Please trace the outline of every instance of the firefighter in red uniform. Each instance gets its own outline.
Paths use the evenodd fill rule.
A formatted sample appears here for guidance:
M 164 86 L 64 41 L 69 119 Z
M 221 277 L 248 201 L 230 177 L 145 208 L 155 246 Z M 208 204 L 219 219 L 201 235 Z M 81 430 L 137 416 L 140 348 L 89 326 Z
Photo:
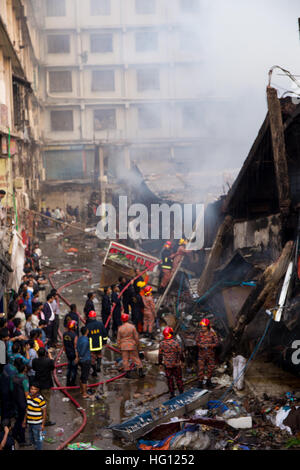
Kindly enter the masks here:
M 164 250 L 162 251 L 161 258 L 162 261 L 161 266 L 162 274 L 162 278 L 160 286 L 160 290 L 162 290 L 166 288 L 171 278 L 171 274 L 172 270 L 173 262 L 171 258 L 171 249 L 172 245 L 171 241 L 168 241 L 164 246 Z
M 155 321 L 155 304 L 152 295 L 152 290 L 151 286 L 146 286 L 144 290 L 144 295 L 142 299 L 144 305 L 143 318 L 143 332 L 144 332 L 146 336 L 150 336 L 153 339 L 155 339 L 153 333 L 153 329 Z
M 160 365 L 164 364 L 166 377 L 167 377 L 168 386 L 170 394 L 170 398 L 173 398 L 175 396 L 175 392 L 174 379 L 176 380 L 177 386 L 181 395 L 184 391 L 184 387 L 182 377 L 182 369 L 181 364 L 184 360 L 183 352 L 179 343 L 174 337 L 174 333 L 172 327 L 166 327 L 163 332 L 164 337 L 165 339 L 161 341 L 159 348 L 159 363 Z
M 179 244 L 179 246 L 176 253 L 172 254 L 170 257 L 173 261 L 173 265 L 171 273 L 171 277 L 172 277 L 178 266 L 180 262 L 181 262 L 185 255 L 189 254 L 193 252 L 192 250 L 187 250 L 186 248 L 187 242 L 188 244 L 187 240 L 183 239 L 180 239 Z
M 138 351 L 139 345 L 139 336 L 137 331 L 135 327 L 132 323 L 129 323 L 129 314 L 122 314 L 121 319 L 123 323 L 118 329 L 117 342 L 118 348 L 121 350 L 124 370 L 126 371 L 126 378 L 131 378 L 130 367 L 130 360 L 137 366 L 139 377 L 145 377 L 141 360 L 140 360 Z
M 197 335 L 196 339 L 196 343 L 198 348 L 198 388 L 202 389 L 203 385 L 205 370 L 206 368 L 206 374 L 207 378 L 206 387 L 212 387 L 211 378 L 214 370 L 216 366 L 215 349 L 219 344 L 219 341 L 217 335 L 210 327 L 210 321 L 207 319 L 203 319 L 200 323 L 201 329 Z
M 90 311 L 88 315 L 88 320 L 86 324 L 89 331 L 88 337 L 89 339 L 90 349 L 92 356 L 92 364 L 93 372 L 92 376 L 95 377 L 97 376 L 97 372 L 101 372 L 101 359 L 102 357 L 101 353 L 103 346 L 107 343 L 108 337 L 107 332 L 104 326 L 102 321 L 97 321 L 97 313 L 94 311 Z

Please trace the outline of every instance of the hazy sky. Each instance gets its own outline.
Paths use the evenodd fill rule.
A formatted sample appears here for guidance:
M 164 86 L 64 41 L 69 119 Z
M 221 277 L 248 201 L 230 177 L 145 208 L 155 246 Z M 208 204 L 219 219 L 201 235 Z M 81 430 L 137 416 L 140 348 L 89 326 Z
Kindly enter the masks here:
M 274 65 L 279 65 L 300 77 L 300 43 L 298 27 L 298 17 L 300 17 L 300 0 L 200 0 L 202 6 L 199 14 L 191 25 L 199 39 L 199 52 L 203 58 L 203 73 L 201 77 L 203 84 L 203 94 L 222 98 L 215 109 L 208 113 L 205 119 L 205 126 L 210 136 L 215 135 L 215 144 L 208 143 L 206 150 L 206 163 L 219 169 L 229 167 L 240 167 L 245 159 L 258 132 L 267 111 L 266 102 L 266 88 L 268 81 L 268 71 Z M 293 89 L 293 83 L 276 71 L 273 76 L 272 85 L 279 89 L 281 95 L 286 90 Z

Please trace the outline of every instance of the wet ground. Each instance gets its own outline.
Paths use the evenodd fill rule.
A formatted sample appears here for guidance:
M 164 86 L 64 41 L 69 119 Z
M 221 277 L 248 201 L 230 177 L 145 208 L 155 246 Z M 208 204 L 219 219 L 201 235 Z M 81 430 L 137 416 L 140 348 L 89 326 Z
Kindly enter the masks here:
M 160 374 L 157 366 L 144 362 L 144 370 L 147 376 L 143 379 L 135 378 L 130 380 L 123 378 L 103 386 L 103 393 L 101 392 L 101 399 L 97 400 L 93 395 L 88 401 L 81 398 L 79 391 L 72 391 L 72 395 L 85 411 L 87 415 L 87 425 L 75 442 L 89 442 L 102 449 L 136 449 L 136 446 L 121 440 L 113 439 L 112 432 L 106 428 L 113 424 L 118 424 L 136 414 L 131 406 L 134 402 L 141 412 L 168 399 L 168 392 L 164 377 Z M 77 304 L 77 311 L 82 312 L 86 299 L 86 293 L 98 289 L 105 246 L 98 248 L 99 240 L 95 238 L 77 237 L 68 241 L 54 235 L 55 230 L 51 228 L 46 241 L 40 241 L 43 257 L 43 268 L 46 273 L 57 270 L 86 268 L 92 271 L 92 278 L 83 281 L 62 291 L 62 295 L 70 302 Z M 82 421 L 81 415 L 72 403 L 65 400 L 65 396 L 59 391 L 53 391 L 51 401 L 51 420 L 57 422 L 55 426 L 46 428 L 46 441 L 54 439 L 54 443 L 45 442 L 45 449 L 54 450 L 78 429 Z M 105 349 L 102 371 L 96 382 L 104 381 L 120 374 L 121 370 L 114 363 L 119 356 L 111 351 Z M 59 273 L 53 277 L 56 288 L 78 278 L 82 277 L 82 273 Z M 66 367 L 57 375 L 61 383 L 65 385 L 66 377 Z M 68 308 L 65 304 L 61 304 L 61 326 L 63 322 L 63 317 L 68 312 Z M 68 254 L 64 251 L 71 247 L 78 248 L 78 254 Z M 101 311 L 100 297 L 94 300 L 97 313 Z M 160 394 L 160 398 L 149 401 L 150 398 Z M 66 362 L 63 355 L 60 362 Z M 95 379 L 91 378 L 91 383 L 95 383 Z M 138 398 L 133 397 L 138 393 Z M 147 404 L 142 403 L 147 400 Z M 167 393 L 161 396 L 163 392 Z
M 157 366 L 144 361 L 145 379 L 135 378 L 131 380 L 123 378 L 103 386 L 98 400 L 93 396 L 87 400 L 82 399 L 78 390 L 71 393 L 87 414 L 87 424 L 84 430 L 73 442 L 90 442 L 98 448 L 109 450 L 113 449 L 134 450 L 137 446 L 122 439 L 115 439 L 108 427 L 114 424 L 118 424 L 142 412 L 155 407 L 168 399 L 167 385 L 164 376 L 160 374 Z M 283 400 L 286 392 L 300 390 L 298 378 L 284 372 L 273 365 L 256 360 L 247 371 L 245 390 L 236 394 L 235 399 L 239 399 L 247 405 L 249 412 L 254 418 L 254 428 L 244 435 L 237 434 L 242 443 L 247 441 L 252 448 L 283 448 L 288 436 L 270 426 L 261 410 L 264 405 L 264 394 Z M 78 284 L 65 289 L 62 293 L 71 303 L 76 303 L 78 312 L 82 312 L 86 299 L 86 293 L 98 289 L 102 262 L 107 244 L 101 246 L 97 238 L 82 236 L 67 240 L 62 239 L 53 234 L 57 230 L 52 228 L 45 241 L 40 242 L 43 255 L 43 267 L 46 273 L 57 270 L 86 268 L 92 271 L 92 279 L 87 278 Z M 71 436 L 81 425 L 82 417 L 73 404 L 65 400 L 65 396 L 59 391 L 53 391 L 51 399 L 51 420 L 57 422 L 55 426 L 46 428 L 45 449 L 54 450 Z M 105 349 L 102 371 L 97 381 L 107 380 L 119 374 L 121 370 L 114 364 L 119 355 Z M 56 288 L 82 276 L 82 273 L 58 273 L 54 278 Z M 226 391 L 226 386 L 214 392 L 210 398 L 217 399 Z M 225 442 L 232 442 L 226 434 L 222 435 L 215 434 L 215 440 Z M 61 384 L 65 384 L 66 369 L 64 368 L 57 374 Z M 68 311 L 68 307 L 61 303 L 61 320 Z M 64 251 L 72 247 L 79 249 L 77 254 L 68 254 Z M 99 314 L 101 309 L 99 297 L 95 304 Z M 185 373 L 186 380 L 195 378 L 195 375 Z M 269 436 L 280 432 L 278 440 Z M 63 355 L 60 362 L 65 362 Z M 275 407 L 276 403 L 270 405 Z M 194 384 L 190 384 L 187 389 Z

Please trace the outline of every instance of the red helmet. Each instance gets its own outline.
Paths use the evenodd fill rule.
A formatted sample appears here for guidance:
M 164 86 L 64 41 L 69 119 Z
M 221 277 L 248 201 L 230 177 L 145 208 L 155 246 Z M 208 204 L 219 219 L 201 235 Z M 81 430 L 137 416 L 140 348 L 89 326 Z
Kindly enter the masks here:
M 90 311 L 88 315 L 90 319 L 91 318 L 96 318 L 97 317 L 97 313 L 94 311 Z
M 129 318 L 129 315 L 127 314 L 122 314 L 121 317 L 121 321 L 124 323 L 128 322 Z
M 145 296 L 147 296 L 151 294 L 152 292 L 152 287 L 150 286 L 146 286 L 144 290 Z
M 174 332 L 172 328 L 171 327 L 167 327 L 163 330 L 163 334 L 166 340 L 167 339 L 172 339 L 174 334 Z
M 165 244 L 165 247 L 171 247 L 172 246 L 172 242 L 171 241 L 167 241 Z
M 68 329 L 72 329 L 76 327 L 77 324 L 75 320 L 70 320 L 68 323 Z
M 210 320 L 208 319 L 202 319 L 200 323 L 200 326 L 203 326 L 208 327 L 210 324 Z

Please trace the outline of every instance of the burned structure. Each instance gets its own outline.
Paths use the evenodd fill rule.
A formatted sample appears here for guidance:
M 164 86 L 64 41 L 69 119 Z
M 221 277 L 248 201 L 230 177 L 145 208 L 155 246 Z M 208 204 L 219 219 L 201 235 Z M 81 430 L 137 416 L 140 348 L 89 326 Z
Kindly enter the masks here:
M 237 178 L 222 205 L 222 215 L 223 219 L 198 284 L 199 301 L 202 307 L 221 315 L 228 328 L 228 335 L 223 348 L 223 357 L 234 349 L 249 354 L 263 332 L 269 317 L 265 310 L 270 311 L 274 319 L 268 332 L 264 345 L 270 355 L 277 363 L 294 372 L 299 373 L 299 366 L 292 363 L 293 343 L 300 335 L 299 315 L 297 309 L 299 294 L 299 206 L 300 201 L 299 182 L 300 160 L 300 105 L 289 97 L 279 100 L 275 89 L 268 87 L 267 92 L 269 111 L 249 154 Z

